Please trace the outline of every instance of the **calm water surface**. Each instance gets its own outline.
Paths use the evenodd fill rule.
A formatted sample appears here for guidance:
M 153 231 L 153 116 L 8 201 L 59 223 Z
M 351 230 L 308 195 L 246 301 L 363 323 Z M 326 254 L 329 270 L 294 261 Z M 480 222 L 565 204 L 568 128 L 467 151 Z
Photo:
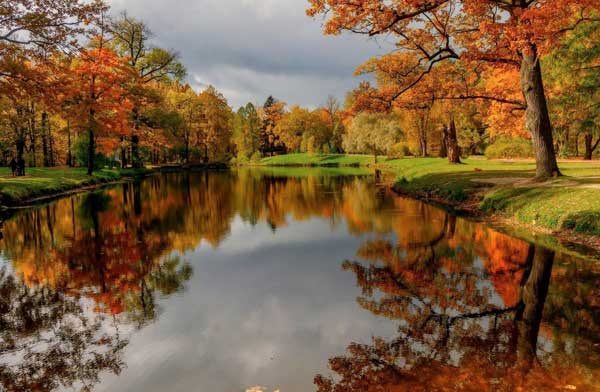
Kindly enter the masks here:
M 201 391 L 416 391 L 437 390 L 498 391 L 600 391 L 600 263 L 554 253 L 419 202 L 384 194 L 376 189 L 371 177 L 336 176 L 326 170 L 300 170 L 296 176 L 279 175 L 274 171 L 248 170 L 229 173 L 168 174 L 92 193 L 65 198 L 45 206 L 21 211 L 3 224 L 0 245 L 0 390 L 13 391 Z

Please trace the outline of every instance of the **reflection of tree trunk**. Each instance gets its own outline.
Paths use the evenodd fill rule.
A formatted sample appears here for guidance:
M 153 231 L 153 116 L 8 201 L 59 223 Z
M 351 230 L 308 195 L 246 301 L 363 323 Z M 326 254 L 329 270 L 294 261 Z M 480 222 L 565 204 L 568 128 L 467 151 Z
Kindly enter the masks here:
M 74 198 L 71 198 L 71 222 L 72 226 L 73 240 L 77 239 L 76 238 L 76 222 L 75 215 Z
M 547 296 L 555 254 L 550 250 L 537 246 L 531 245 L 528 260 L 530 264 L 530 269 L 528 274 L 521 289 L 520 300 L 520 309 L 516 316 L 518 324 L 519 341 L 517 349 L 519 364 L 525 370 L 529 368 L 536 355 L 537 340 L 545 302 Z
M 450 239 L 454 238 L 456 231 L 456 227 L 457 217 L 454 215 L 450 215 L 448 216 L 447 233 L 447 238 Z
M 141 191 L 141 185 L 139 181 L 135 181 L 133 185 L 134 199 L 134 211 L 136 216 L 140 216 L 142 213 Z
M 190 174 L 191 173 L 187 172 L 184 174 L 185 178 L 186 194 L 187 203 L 191 206 L 192 201 L 191 198 L 191 189 L 190 178 Z
M 555 176 L 561 174 L 558 167 L 554 150 L 552 130 L 544 89 L 541 70 L 540 61 L 535 45 L 531 45 L 524 50 L 521 66 L 521 82 L 523 94 L 526 102 L 526 126 L 532 136 L 536 154 L 536 177 L 541 178 L 546 178 Z
M 48 204 L 46 207 L 47 222 L 48 232 L 49 232 L 52 245 L 54 245 L 54 234 L 53 219 L 53 215 L 51 212 L 51 208 Z

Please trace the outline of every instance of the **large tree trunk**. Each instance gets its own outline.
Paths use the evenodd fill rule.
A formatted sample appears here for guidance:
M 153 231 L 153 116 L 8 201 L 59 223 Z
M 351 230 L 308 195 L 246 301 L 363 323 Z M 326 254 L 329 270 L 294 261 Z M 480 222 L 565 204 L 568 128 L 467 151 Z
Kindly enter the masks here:
M 446 138 L 448 159 L 449 163 L 454 164 L 461 164 L 460 156 L 460 152 L 457 137 L 456 126 L 454 118 L 452 118 L 449 127 L 444 128 L 447 132 Z
M 448 131 L 447 130 L 446 125 L 444 125 L 441 132 L 441 140 L 439 153 L 439 157 L 442 158 L 446 158 L 448 157 L 447 146 L 447 135 Z
M 536 154 L 536 178 L 542 179 L 561 175 L 557 164 L 553 140 L 552 129 L 545 95 L 540 63 L 535 46 L 532 45 L 524 51 L 521 66 L 521 84 L 522 90 L 526 103 L 526 125 L 532 136 L 534 146 Z
M 139 168 L 143 167 L 140 157 L 139 152 L 139 134 L 138 136 L 141 121 L 138 107 L 134 107 L 133 112 L 133 125 L 134 131 L 131 137 L 131 163 L 133 168 Z
M 49 151 L 49 158 L 50 166 L 53 167 L 56 165 L 55 160 L 54 148 L 55 146 L 53 137 L 52 132 L 52 127 L 50 123 L 48 125 L 48 131 Z
M 139 137 L 135 134 L 131 136 L 131 154 L 132 166 L 135 168 L 140 168 L 143 166 L 139 155 Z
M 188 164 L 189 164 L 189 152 L 190 148 L 189 147 L 190 143 L 189 139 L 189 135 L 186 135 L 185 140 L 185 148 L 184 152 L 185 156 L 185 163 Z
M 428 147 L 427 142 L 426 131 L 420 129 L 418 137 L 419 136 L 420 156 L 423 157 L 427 157 L 428 155 Z
M 71 134 L 70 123 L 71 122 L 67 121 L 67 145 L 68 149 L 67 154 L 67 166 L 69 167 L 73 167 L 72 149 L 71 146 Z
M 41 128 L 42 150 L 43 156 L 43 167 L 50 167 L 49 151 L 48 128 L 48 114 L 44 111 L 41 116 L 41 122 L 40 126 Z
M 596 149 L 600 143 L 600 138 L 595 142 L 597 143 L 593 143 L 593 137 L 592 133 L 588 132 L 584 134 L 585 149 L 584 158 L 586 160 L 592 160 L 593 154 Z
M 30 148 L 32 160 L 32 166 L 37 168 L 37 156 L 36 152 L 37 140 L 36 142 L 37 136 L 36 121 L 35 106 L 32 102 L 31 105 L 28 105 L 27 114 L 29 117 L 28 122 L 29 120 L 30 138 Z
M 592 147 L 593 137 L 591 133 L 586 133 L 584 136 L 584 143 L 585 147 L 584 160 L 592 160 L 592 152 L 593 154 Z
M 93 121 L 95 113 L 94 110 L 90 110 L 90 120 L 88 126 L 88 151 L 87 174 L 92 176 L 94 168 L 95 148 L 94 131 L 93 126 L 94 128 L 94 121 Z
M 121 164 L 121 168 L 125 169 L 126 168 L 128 163 L 127 160 L 127 149 L 125 141 L 125 136 L 121 136 L 121 149 L 120 156 Z
M 88 130 L 88 136 L 89 140 L 88 145 L 88 152 L 87 173 L 89 175 L 93 175 L 94 165 L 95 148 L 94 141 L 94 133 L 91 127 Z

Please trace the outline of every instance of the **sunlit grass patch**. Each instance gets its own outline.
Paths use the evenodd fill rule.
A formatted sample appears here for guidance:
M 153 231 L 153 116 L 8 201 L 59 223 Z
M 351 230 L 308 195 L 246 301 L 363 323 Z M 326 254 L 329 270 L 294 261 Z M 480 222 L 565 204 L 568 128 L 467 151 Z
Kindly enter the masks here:
M 3 205 L 15 205 L 31 199 L 57 194 L 81 187 L 114 181 L 119 180 L 122 176 L 123 172 L 119 170 L 107 169 L 97 170 L 92 176 L 88 176 L 85 168 L 28 168 L 24 177 L 13 177 L 8 168 L 0 168 L 0 200 Z

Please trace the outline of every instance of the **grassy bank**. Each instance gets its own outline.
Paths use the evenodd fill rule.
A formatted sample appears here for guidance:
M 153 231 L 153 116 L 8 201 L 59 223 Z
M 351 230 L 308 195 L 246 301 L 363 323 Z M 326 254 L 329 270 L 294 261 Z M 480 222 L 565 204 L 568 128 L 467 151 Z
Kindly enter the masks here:
M 564 177 L 544 183 L 531 182 L 535 172 L 535 164 L 531 161 L 504 161 L 481 158 L 465 159 L 461 165 L 449 165 L 446 159 L 430 158 L 385 159 L 380 157 L 377 166 L 395 174 L 394 188 L 399 192 L 453 206 L 459 209 L 482 213 L 494 213 L 520 224 L 551 231 L 571 231 L 585 235 L 600 236 L 600 162 L 565 161 L 559 163 Z M 323 155 L 291 154 L 281 156 L 265 158 L 259 164 L 269 166 L 373 166 L 373 156 L 359 155 Z
M 551 231 L 572 230 L 577 233 L 596 236 L 600 235 L 600 162 L 561 162 L 560 167 L 565 176 L 548 182 L 538 183 L 531 181 L 535 172 L 535 165 L 531 162 L 508 162 L 474 159 L 466 160 L 462 165 L 448 165 L 444 160 L 434 159 L 414 159 L 393 167 L 398 179 L 394 185 L 397 190 L 461 208 L 499 214 L 518 223 Z
M 24 177 L 13 177 L 8 168 L 0 168 L 0 204 L 3 206 L 16 206 L 37 198 L 56 195 L 80 188 L 106 183 L 117 181 L 126 176 L 131 176 L 136 174 L 140 174 L 140 171 L 131 169 L 123 170 L 104 169 L 96 171 L 92 176 L 88 176 L 85 168 L 28 168 Z
M 334 167 L 357 166 L 363 166 L 372 165 L 374 162 L 374 157 L 369 155 L 333 154 L 314 154 L 301 153 L 297 154 L 289 154 L 262 158 L 257 165 L 268 166 L 318 166 L 325 167 L 330 166 Z

